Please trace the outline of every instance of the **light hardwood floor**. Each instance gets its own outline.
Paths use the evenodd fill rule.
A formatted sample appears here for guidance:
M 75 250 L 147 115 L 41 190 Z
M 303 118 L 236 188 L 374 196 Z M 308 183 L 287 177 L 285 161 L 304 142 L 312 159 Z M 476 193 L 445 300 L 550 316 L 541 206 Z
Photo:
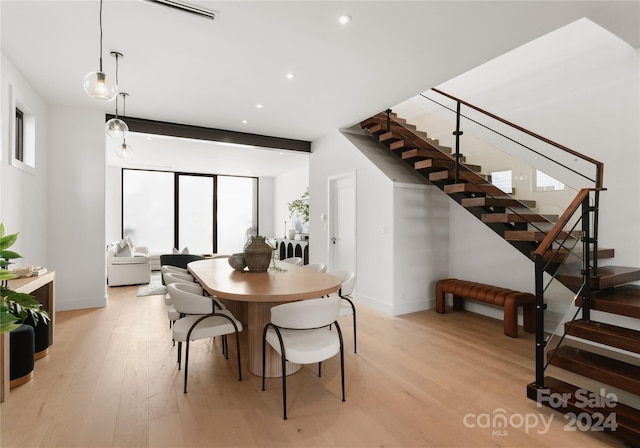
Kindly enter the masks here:
M 358 309 L 358 354 L 353 354 L 351 317 L 340 318 L 346 345 L 346 402 L 340 402 L 339 358 L 323 363 L 323 377 L 318 379 L 316 366 L 306 366 L 288 379 L 289 421 L 281 420 L 281 380 L 268 380 L 266 392 L 261 391 L 260 380 L 243 368 L 243 382 L 237 380 L 234 343 L 231 338 L 229 361 L 220 354 L 220 340 L 194 342 L 190 364 L 189 393 L 182 394 L 183 377 L 176 367 L 176 349 L 172 343 L 162 296 L 136 297 L 137 287 L 110 288 L 109 305 L 105 308 L 57 313 L 56 339 L 48 356 L 36 362 L 34 380 L 11 391 L 10 399 L 1 405 L 1 447 L 179 447 L 183 446 L 240 447 L 499 447 L 623 447 L 622 443 L 602 433 L 566 432 L 564 416 L 526 399 L 526 384 L 533 380 L 534 337 L 524 332 L 518 340 L 503 335 L 502 322 L 467 312 L 439 315 L 432 310 L 394 318 L 360 305 Z M 498 413 L 506 415 L 511 424 L 498 433 L 483 423 Z M 523 418 L 532 425 L 528 428 L 521 425 Z M 241 338 L 246 352 L 246 334 Z M 551 423 L 546 431 L 542 421 Z

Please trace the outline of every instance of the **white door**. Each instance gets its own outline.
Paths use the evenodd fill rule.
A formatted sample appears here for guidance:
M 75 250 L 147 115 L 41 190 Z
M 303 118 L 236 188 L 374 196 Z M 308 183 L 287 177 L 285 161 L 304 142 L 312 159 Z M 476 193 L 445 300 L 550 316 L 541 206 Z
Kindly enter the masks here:
M 348 270 L 356 273 L 356 191 L 355 172 L 329 177 L 329 234 L 329 270 Z

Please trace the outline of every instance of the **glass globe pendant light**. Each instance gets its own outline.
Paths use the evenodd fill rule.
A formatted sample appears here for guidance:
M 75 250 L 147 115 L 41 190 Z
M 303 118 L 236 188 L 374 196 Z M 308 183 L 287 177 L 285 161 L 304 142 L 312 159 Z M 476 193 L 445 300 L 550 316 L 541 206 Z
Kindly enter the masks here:
M 128 159 L 132 157 L 133 155 L 133 150 L 132 146 L 126 143 L 126 139 L 124 137 L 121 145 L 115 147 L 115 151 L 117 156 L 124 159 Z
M 123 136 L 121 145 L 115 147 L 115 151 L 117 156 L 124 159 L 130 159 L 133 155 L 133 149 L 131 145 L 127 144 L 125 136 Z M 123 96 L 123 115 L 126 116 L 126 98 L 129 94 L 123 92 L 119 94 Z M 125 125 L 126 127 L 126 122 Z
M 117 81 L 115 84 L 109 77 L 108 79 L 103 71 L 102 60 L 102 0 L 100 0 L 100 12 L 99 16 L 100 30 L 100 46 L 99 69 L 100 70 L 86 74 L 83 85 L 85 90 L 90 97 L 98 101 L 107 102 L 112 101 L 117 96 Z
M 129 131 L 128 126 L 124 121 L 118 118 L 118 102 L 116 97 L 116 108 L 115 117 L 111 119 L 106 122 L 105 127 L 106 132 L 110 137 L 119 139 L 123 138 L 127 135 Z M 118 81 L 118 59 L 124 56 L 120 53 L 116 52 L 110 52 L 116 59 L 116 84 Z M 123 98 L 124 102 L 127 94 L 127 93 L 119 93 Z

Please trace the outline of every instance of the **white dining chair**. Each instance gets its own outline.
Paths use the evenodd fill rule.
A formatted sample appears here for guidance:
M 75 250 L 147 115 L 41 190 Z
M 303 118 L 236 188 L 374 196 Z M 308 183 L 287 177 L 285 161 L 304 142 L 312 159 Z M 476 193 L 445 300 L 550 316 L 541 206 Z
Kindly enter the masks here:
M 318 376 L 321 376 L 321 363 L 340 353 L 341 382 L 342 386 L 342 401 L 345 401 L 344 352 L 342 334 L 337 321 L 342 300 L 338 297 L 303 300 L 275 306 L 271 308 L 271 321 L 264 326 L 262 345 L 262 390 L 265 391 L 266 347 L 267 343 L 280 355 L 281 361 L 283 400 L 283 418 L 287 420 L 286 383 L 286 361 L 298 364 L 307 364 L 318 363 Z M 337 332 L 332 331 L 329 327 L 335 325 Z
M 190 341 L 215 337 L 223 335 L 223 352 L 227 360 L 229 355 L 226 336 L 230 334 L 235 334 L 236 344 L 236 352 L 238 367 L 238 380 L 242 380 L 240 347 L 239 334 L 243 328 L 241 324 L 230 311 L 217 309 L 214 298 L 200 295 L 189 292 L 184 284 L 172 283 L 168 287 L 176 310 L 183 316 L 173 324 L 173 339 L 178 342 L 178 369 L 181 370 L 182 343 L 186 342 L 184 369 L 184 393 L 187 393 L 188 366 L 190 347 Z
M 170 265 L 162 265 L 160 268 L 162 276 L 163 275 L 168 272 L 184 274 L 188 274 L 190 275 L 188 270 L 184 268 L 179 267 Z
M 312 264 L 303 265 L 304 268 L 312 270 L 323 273 L 326 272 L 326 265 L 322 263 L 310 263 Z
M 282 260 L 284 262 L 300 266 L 304 265 L 303 264 L 303 259 L 300 257 L 290 257 Z
M 194 283 L 195 281 L 194 277 L 187 273 L 173 272 L 169 271 L 162 274 L 163 281 L 166 286 L 172 283 Z M 171 298 L 169 293 L 167 292 L 164 298 L 165 304 L 171 305 Z
M 356 275 L 353 271 L 342 270 L 327 272 L 328 275 L 334 276 L 340 279 L 341 285 L 338 294 L 343 301 L 340 310 L 340 316 L 346 316 L 353 315 L 354 353 L 357 353 L 356 317 L 356 309 L 351 296 L 355 287 Z

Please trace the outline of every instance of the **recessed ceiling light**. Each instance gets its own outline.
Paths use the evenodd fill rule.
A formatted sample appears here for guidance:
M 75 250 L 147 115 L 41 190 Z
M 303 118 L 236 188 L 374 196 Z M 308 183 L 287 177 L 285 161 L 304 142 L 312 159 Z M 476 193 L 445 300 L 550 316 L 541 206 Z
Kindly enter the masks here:
M 290 80 L 294 79 L 296 75 L 294 73 L 290 72 L 286 74 L 285 77 Z
M 338 18 L 338 22 L 342 25 L 345 25 L 351 22 L 352 18 L 348 15 L 342 15 Z
M 263 105 L 261 104 L 256 104 L 256 105 L 255 107 L 259 109 L 262 109 L 263 107 Z
M 243 125 L 244 124 L 247 124 L 249 122 L 246 120 L 242 120 Z

